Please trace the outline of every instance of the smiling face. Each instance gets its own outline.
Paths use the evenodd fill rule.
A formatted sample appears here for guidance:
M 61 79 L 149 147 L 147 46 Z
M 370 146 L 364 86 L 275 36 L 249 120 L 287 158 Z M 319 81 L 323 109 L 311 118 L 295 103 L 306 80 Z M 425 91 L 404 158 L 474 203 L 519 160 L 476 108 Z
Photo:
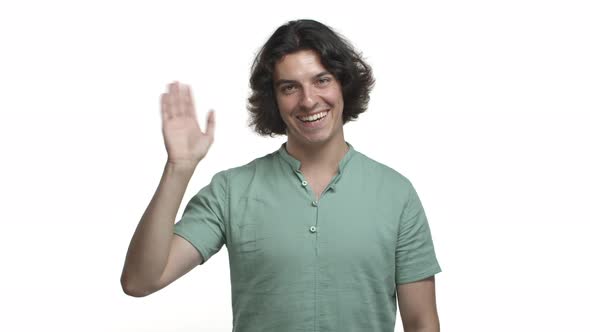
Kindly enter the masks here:
M 331 141 L 335 138 L 343 138 L 343 123 L 342 119 L 343 105 L 343 100 L 340 83 L 333 75 L 329 73 L 321 63 L 319 55 L 315 51 L 307 50 L 302 50 L 285 56 L 275 64 L 275 70 L 273 79 L 276 99 L 281 117 L 286 125 L 288 140 L 298 145 L 303 146 L 314 144 L 323 144 Z

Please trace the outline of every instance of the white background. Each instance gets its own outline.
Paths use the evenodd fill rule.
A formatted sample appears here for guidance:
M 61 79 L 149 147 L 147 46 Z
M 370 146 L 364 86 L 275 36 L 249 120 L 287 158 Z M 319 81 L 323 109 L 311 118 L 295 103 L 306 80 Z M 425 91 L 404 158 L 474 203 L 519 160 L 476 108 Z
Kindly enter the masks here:
M 192 86 L 201 124 L 209 108 L 217 110 L 216 141 L 189 184 L 178 218 L 190 198 L 220 170 L 241 165 L 277 149 L 287 137 L 261 138 L 246 126 L 249 68 L 256 52 L 276 28 L 291 19 L 313 18 L 330 26 L 350 40 L 373 67 L 376 81 L 368 112 L 345 126 L 345 137 L 358 151 L 401 172 L 413 182 L 426 210 L 442 272 L 436 276 L 438 310 L 443 331 L 587 331 L 590 290 L 588 283 L 590 161 L 588 155 L 590 98 L 590 12 L 586 1 L 413 1 L 409 2 L 333 1 L 198 2 L 169 0 L 156 2 L 6 1 L 0 5 L 0 171 L 1 218 L 0 331 L 231 331 L 231 305 L 228 258 L 225 247 L 209 261 L 162 290 L 143 299 L 125 296 L 118 282 L 129 241 L 160 180 L 166 159 L 161 128 L 159 97 L 170 81 L 179 80 Z M 403 331 L 399 313 L 396 331 Z

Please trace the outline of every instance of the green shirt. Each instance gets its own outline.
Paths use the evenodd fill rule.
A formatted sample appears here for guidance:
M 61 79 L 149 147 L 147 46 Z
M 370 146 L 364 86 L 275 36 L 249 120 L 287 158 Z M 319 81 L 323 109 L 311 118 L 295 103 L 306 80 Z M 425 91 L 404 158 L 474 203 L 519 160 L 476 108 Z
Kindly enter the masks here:
M 413 185 L 403 175 L 355 150 L 349 142 L 349 150 L 339 163 L 338 171 L 317 201 L 300 168 L 300 162 L 287 153 L 284 142 L 277 151 L 256 159 L 245 165 L 216 173 L 209 184 L 200 190 L 188 203 L 181 219 L 174 227 L 174 232 L 189 241 L 201 254 L 205 262 L 226 244 L 230 266 L 234 332 L 299 331 L 369 332 L 393 331 L 396 319 L 396 285 L 424 279 L 441 271 L 436 258 L 427 218 Z

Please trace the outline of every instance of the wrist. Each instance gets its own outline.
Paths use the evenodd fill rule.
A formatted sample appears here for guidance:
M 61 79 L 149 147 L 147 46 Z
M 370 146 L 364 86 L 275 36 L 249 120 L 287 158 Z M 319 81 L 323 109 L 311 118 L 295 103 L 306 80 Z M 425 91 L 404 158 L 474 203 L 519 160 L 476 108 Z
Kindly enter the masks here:
M 187 172 L 194 172 L 199 162 L 200 161 L 177 161 L 167 160 L 165 168 L 175 173 L 178 172 L 184 173 Z

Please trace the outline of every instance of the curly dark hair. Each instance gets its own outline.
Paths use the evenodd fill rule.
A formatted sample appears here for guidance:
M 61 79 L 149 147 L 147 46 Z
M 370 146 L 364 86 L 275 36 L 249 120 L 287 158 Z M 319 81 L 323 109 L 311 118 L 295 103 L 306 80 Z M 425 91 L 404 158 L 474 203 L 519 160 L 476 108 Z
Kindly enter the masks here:
M 250 117 L 248 125 L 253 126 L 256 133 L 263 136 L 286 135 L 286 125 L 281 118 L 276 101 L 273 85 L 273 75 L 276 62 L 286 55 L 302 50 L 312 50 L 318 53 L 322 64 L 341 84 L 343 99 L 343 124 L 357 119 L 359 114 L 365 112 L 370 98 L 369 94 L 375 83 L 370 66 L 364 62 L 359 52 L 355 51 L 345 38 L 341 36 L 325 25 L 313 20 L 297 20 L 286 23 L 277 29 L 259 51 L 252 65 L 250 80 L 251 95 L 248 99 L 248 109 Z

